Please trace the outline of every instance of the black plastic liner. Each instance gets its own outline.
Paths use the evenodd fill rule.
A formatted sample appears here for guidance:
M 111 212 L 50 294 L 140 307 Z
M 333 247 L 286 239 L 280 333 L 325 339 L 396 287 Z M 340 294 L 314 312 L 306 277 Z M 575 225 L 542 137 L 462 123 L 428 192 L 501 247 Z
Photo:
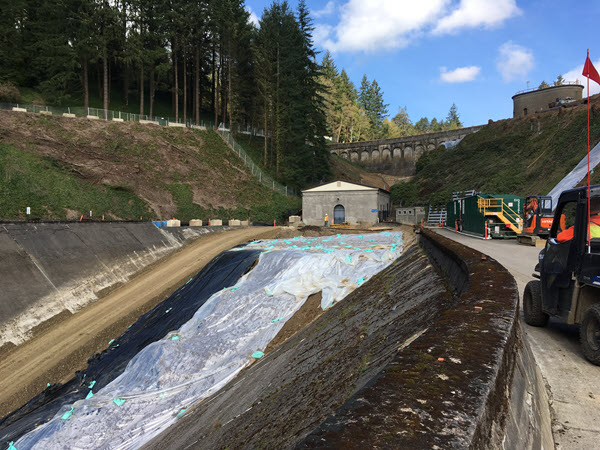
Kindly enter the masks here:
M 16 440 L 23 435 L 53 418 L 62 406 L 85 398 L 90 391 L 89 384 L 94 381 L 93 391 L 96 392 L 122 374 L 130 360 L 146 346 L 165 337 L 170 332 L 176 330 L 193 317 L 196 311 L 216 292 L 226 287 L 235 285 L 240 278 L 250 270 L 260 255 L 260 250 L 239 250 L 221 253 L 183 286 L 149 312 L 140 317 L 126 332 L 112 342 L 106 350 L 89 358 L 87 369 L 83 372 L 76 372 L 75 377 L 65 384 L 52 385 L 21 407 L 0 420 L 0 444 L 4 445 Z

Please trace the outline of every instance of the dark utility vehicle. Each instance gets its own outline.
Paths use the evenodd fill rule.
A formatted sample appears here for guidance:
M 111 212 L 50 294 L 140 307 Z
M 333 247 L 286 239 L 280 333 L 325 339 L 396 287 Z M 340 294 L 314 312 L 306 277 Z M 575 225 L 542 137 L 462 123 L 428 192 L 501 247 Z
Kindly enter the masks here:
M 583 353 L 590 362 L 600 366 L 600 185 L 596 185 L 591 188 L 590 202 L 591 206 L 591 244 L 588 248 L 588 191 L 586 187 L 564 191 L 560 196 L 546 245 L 539 255 L 539 260 L 533 276 L 539 280 L 532 280 L 526 285 L 523 297 L 523 305 L 525 322 L 534 326 L 545 326 L 550 316 L 554 317 L 569 324 L 580 324 L 580 337 Z

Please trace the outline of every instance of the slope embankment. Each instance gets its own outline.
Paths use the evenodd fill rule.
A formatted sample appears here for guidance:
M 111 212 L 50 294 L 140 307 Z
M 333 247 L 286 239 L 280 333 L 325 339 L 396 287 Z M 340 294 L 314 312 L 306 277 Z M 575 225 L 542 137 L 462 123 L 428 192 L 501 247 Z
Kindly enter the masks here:
M 6 223 L 0 226 L 0 325 L 0 346 L 11 343 L 16 345 L 24 341 L 33 329 L 58 315 L 67 316 L 104 296 L 107 291 L 125 283 L 135 274 L 156 261 L 182 247 L 187 237 L 197 237 L 210 230 L 206 227 L 198 231 L 189 231 L 187 235 L 173 233 L 156 227 L 151 222 L 125 223 L 42 223 L 32 224 Z
M 527 346 L 523 343 L 517 317 L 518 295 L 514 280 L 502 266 L 479 253 L 427 233 L 421 241 L 423 252 L 414 244 L 394 263 L 254 364 L 230 384 L 180 419 L 176 425 L 150 443 L 149 448 L 181 447 L 216 448 L 437 448 L 493 448 L 508 444 L 510 448 L 548 448 L 552 446 L 548 406 L 543 384 Z
M 163 127 L 132 122 L 121 123 L 0 111 L 0 172 L 4 175 L 0 180 L 0 218 L 26 218 L 27 207 L 31 208 L 31 217 L 46 219 L 79 219 L 82 214 L 87 218 L 91 211 L 94 218 L 132 220 L 176 217 L 182 220 L 218 218 L 225 220 L 233 218 L 271 223 L 289 215 L 288 210 L 300 209 L 299 199 L 279 195 L 263 185 L 214 131 Z
M 489 123 L 476 133 L 468 135 L 455 147 L 449 150 L 440 147 L 423 155 L 417 163 L 417 174 L 410 182 L 419 194 L 409 198 L 403 198 L 404 204 L 445 204 L 455 191 L 474 190 L 491 193 L 509 193 L 522 196 L 535 195 L 545 195 L 580 162 L 587 152 L 587 105 L 580 106 Z M 600 96 L 593 96 L 590 103 L 590 140 L 592 147 L 600 141 Z
M 149 224 L 82 224 L 67 230 L 64 225 L 36 226 L 42 230 L 23 229 L 23 224 L 10 233 L 4 232 L 18 247 L 12 246 L 11 263 L 33 273 L 43 270 L 44 274 L 35 280 L 26 273 L 20 278 L 15 278 L 13 273 L 0 276 L 1 305 L 10 305 L 12 298 L 4 297 L 7 292 L 20 292 L 23 283 L 36 284 L 29 294 L 49 292 L 48 296 L 39 299 L 21 296 L 20 303 L 7 313 L 14 314 L 21 309 L 21 316 L 30 320 L 12 321 L 9 329 L 22 338 L 28 337 L 27 329 L 34 319 L 40 319 L 50 310 L 55 313 L 54 320 L 37 330 L 33 337 L 15 348 L 6 349 L 0 362 L 0 416 L 4 416 L 30 399 L 46 388 L 46 384 L 66 381 L 78 370 L 85 368 L 88 357 L 105 349 L 108 342 L 122 334 L 141 315 L 147 312 L 190 278 L 219 253 L 248 240 L 275 236 L 276 228 L 253 227 L 212 234 L 191 242 L 176 254 L 157 262 L 150 267 L 143 268 L 156 259 L 182 247 L 182 241 L 189 233 L 178 233 L 174 236 Z M 110 292 L 100 299 L 94 287 L 105 281 L 111 284 Z M 137 276 L 126 275 L 128 269 L 137 269 Z M 82 310 L 68 310 L 75 305 Z M 85 298 L 89 306 L 82 309 Z M 8 270 L 3 263 L 0 270 Z

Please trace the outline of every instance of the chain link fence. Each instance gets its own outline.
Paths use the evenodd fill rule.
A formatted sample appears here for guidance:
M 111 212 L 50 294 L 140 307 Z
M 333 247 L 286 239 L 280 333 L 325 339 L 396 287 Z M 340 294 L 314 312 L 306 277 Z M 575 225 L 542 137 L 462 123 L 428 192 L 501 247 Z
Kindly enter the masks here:
M 250 169 L 252 173 L 261 183 L 275 191 L 288 196 L 297 196 L 298 192 L 293 188 L 281 184 L 277 182 L 263 171 L 260 167 L 255 164 L 251 158 L 246 152 L 241 145 L 239 145 L 231 135 L 230 129 L 225 128 L 224 124 L 220 124 L 218 130 L 219 133 L 231 148 L 235 151 L 246 166 Z M 253 134 L 259 136 L 261 134 Z M 238 130 L 235 132 L 239 132 L 239 128 Z

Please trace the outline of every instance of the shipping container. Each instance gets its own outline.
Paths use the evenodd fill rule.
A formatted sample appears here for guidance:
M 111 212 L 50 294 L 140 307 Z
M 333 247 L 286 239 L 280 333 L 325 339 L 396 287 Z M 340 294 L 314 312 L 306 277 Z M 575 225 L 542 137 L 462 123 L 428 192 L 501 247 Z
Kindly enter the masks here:
M 515 195 L 478 193 L 465 198 L 451 200 L 447 205 L 447 227 L 470 234 L 481 236 L 485 236 L 487 227 L 487 236 L 495 238 L 505 238 L 514 237 L 521 232 L 523 226 L 522 209 L 524 202 L 524 198 Z

